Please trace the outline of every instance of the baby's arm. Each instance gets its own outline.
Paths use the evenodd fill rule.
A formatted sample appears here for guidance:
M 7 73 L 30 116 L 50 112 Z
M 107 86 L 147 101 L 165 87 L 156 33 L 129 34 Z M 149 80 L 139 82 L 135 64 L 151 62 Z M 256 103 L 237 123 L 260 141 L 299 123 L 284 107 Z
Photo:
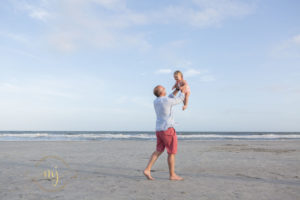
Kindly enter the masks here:
M 176 87 L 176 83 L 177 84 L 176 82 L 172 88 L 173 91 Z

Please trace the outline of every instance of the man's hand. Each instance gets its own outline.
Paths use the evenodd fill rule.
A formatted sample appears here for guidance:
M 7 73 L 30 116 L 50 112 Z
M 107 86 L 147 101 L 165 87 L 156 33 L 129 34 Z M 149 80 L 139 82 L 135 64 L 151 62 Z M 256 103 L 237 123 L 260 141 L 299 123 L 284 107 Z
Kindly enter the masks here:
M 177 84 L 175 83 L 172 88 L 173 91 L 176 87 L 177 89 Z
M 177 88 L 173 91 L 173 94 L 175 97 L 180 90 Z

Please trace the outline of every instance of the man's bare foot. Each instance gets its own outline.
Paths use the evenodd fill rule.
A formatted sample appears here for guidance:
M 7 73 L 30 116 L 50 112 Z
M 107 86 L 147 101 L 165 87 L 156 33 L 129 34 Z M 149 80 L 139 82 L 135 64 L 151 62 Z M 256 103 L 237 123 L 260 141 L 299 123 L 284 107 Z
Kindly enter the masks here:
M 144 170 L 143 174 L 145 175 L 148 180 L 154 180 L 154 179 L 151 175 L 150 171 L 146 170 Z
M 187 107 L 187 105 L 184 105 L 182 109 L 183 110 L 185 110 Z
M 181 180 L 185 180 L 183 178 L 177 175 L 173 175 L 172 177 L 171 175 L 169 179 L 172 180 L 179 180 L 177 181 Z

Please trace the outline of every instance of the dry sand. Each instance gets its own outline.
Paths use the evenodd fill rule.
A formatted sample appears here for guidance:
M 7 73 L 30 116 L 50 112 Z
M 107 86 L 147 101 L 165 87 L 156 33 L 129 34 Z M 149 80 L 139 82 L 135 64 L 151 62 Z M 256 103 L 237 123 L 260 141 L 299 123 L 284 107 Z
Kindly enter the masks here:
M 77 142 L 73 141 L 47 142 L 0 142 L 0 200 L 26 199 L 30 200 L 55 199 L 85 199 L 89 200 L 102 199 L 120 200 L 125 199 L 153 199 L 157 200 L 168 199 L 177 199 L 184 200 L 191 199 L 230 200 L 234 199 L 273 200 L 300 200 L 300 141 L 179 141 L 178 152 L 176 159 L 176 172 L 186 179 L 182 181 L 168 181 L 167 155 L 165 151 L 153 167 L 152 176 L 157 179 L 153 181 L 146 180 L 142 173 L 155 146 L 155 141 L 113 141 L 85 141 Z M 50 170 L 50 179 L 46 176 Z

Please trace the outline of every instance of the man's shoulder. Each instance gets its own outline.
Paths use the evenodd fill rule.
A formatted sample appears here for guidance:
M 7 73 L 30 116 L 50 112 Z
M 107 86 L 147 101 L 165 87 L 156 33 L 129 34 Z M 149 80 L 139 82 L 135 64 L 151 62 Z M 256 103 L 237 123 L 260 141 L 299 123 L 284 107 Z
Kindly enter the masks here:
M 153 102 L 154 104 L 159 102 L 161 98 L 157 97 L 157 98 L 153 100 Z
M 165 96 L 163 97 L 158 97 L 155 99 L 154 99 L 153 103 L 159 103 L 163 102 L 168 101 L 169 97 Z

